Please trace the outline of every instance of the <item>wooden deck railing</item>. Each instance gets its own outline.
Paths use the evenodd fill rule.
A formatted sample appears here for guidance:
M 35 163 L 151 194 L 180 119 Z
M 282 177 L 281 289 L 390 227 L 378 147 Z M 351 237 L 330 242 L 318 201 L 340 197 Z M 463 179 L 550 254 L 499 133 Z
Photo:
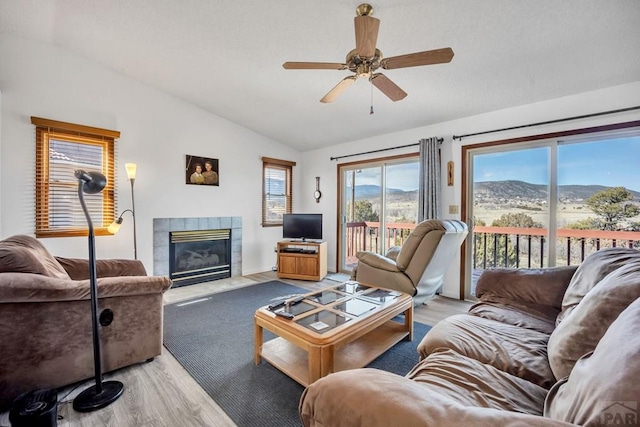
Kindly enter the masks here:
M 473 268 L 481 269 L 501 267 L 519 268 L 543 267 L 549 265 L 548 256 L 544 246 L 548 244 L 548 230 L 544 228 L 529 228 L 476 226 L 474 229 Z M 556 265 L 575 265 L 581 263 L 588 254 L 606 247 L 626 246 L 630 248 L 640 246 L 640 232 L 566 229 L 558 229 L 556 243 Z
M 381 247 L 382 239 L 386 239 L 385 247 L 388 248 L 392 246 L 401 246 L 411 231 L 415 228 L 416 224 L 410 223 L 388 223 L 386 227 L 386 233 L 380 234 L 380 222 L 368 222 L 355 222 L 347 223 L 346 232 L 346 253 L 347 265 L 352 265 L 356 263 L 355 254 L 359 251 L 370 251 L 379 253 Z
M 548 230 L 544 228 L 531 228 L 475 226 L 473 237 L 473 269 L 499 268 L 544 267 L 549 265 L 548 254 Z M 562 229 L 558 229 L 556 245 L 556 265 L 575 265 L 581 263 L 588 254 L 602 248 L 620 246 L 631 247 L 640 247 L 640 232 Z M 367 251 L 380 252 L 382 239 L 386 239 L 384 247 L 401 246 L 416 225 L 411 223 L 388 223 L 384 234 L 380 234 L 380 222 L 347 222 L 346 245 L 347 265 L 352 265 L 356 263 L 355 254 L 359 251 Z

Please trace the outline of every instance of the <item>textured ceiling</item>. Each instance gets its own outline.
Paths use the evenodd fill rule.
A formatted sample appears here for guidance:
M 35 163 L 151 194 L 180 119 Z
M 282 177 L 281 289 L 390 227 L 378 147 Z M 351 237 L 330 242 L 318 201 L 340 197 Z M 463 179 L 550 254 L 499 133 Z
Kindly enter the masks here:
M 373 4 L 375 17 L 381 20 L 377 46 L 385 57 L 451 46 L 455 53 L 452 63 L 382 71 L 409 94 L 406 99 L 394 103 L 361 78 L 331 104 L 320 104 L 319 99 L 350 72 L 329 70 L 283 70 L 283 61 L 343 62 L 347 53 L 355 47 L 353 20 L 359 1 L 255 0 L 1 0 L 0 5 L 0 32 L 54 44 L 87 57 L 264 135 L 303 151 L 353 140 L 640 80 L 640 0 L 382 0 Z M 368 114 L 372 96 L 375 114 Z

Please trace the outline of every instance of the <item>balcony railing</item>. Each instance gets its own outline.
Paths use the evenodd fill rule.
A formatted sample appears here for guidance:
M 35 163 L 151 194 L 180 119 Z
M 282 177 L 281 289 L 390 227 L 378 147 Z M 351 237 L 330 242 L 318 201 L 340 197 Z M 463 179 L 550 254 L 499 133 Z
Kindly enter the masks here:
M 549 265 L 548 256 L 548 230 L 544 228 L 528 228 L 476 226 L 474 230 L 473 269 L 497 268 L 544 267 Z M 640 232 L 590 230 L 558 229 L 556 243 L 556 260 L 555 265 L 575 265 L 581 263 L 588 254 L 606 247 L 618 247 L 623 246 L 631 248 L 640 246 Z
M 404 242 L 411 231 L 415 228 L 416 224 L 412 223 L 390 223 L 386 224 L 386 231 L 382 236 L 380 232 L 380 222 L 367 222 L 355 222 L 347 223 L 346 230 L 346 263 L 347 267 L 353 267 L 358 262 L 355 256 L 358 251 L 370 251 L 379 253 L 382 246 L 382 241 L 385 240 L 385 248 L 389 248 L 393 246 L 401 246 Z
M 548 253 L 548 230 L 544 228 L 531 228 L 475 226 L 473 237 L 473 267 L 474 271 L 490 268 L 532 268 L 549 266 Z M 611 247 L 619 247 L 640 248 L 640 232 L 620 231 L 558 229 L 556 243 L 556 265 L 576 265 L 582 262 L 587 255 L 602 248 Z M 385 239 L 385 248 L 402 245 L 416 225 L 411 223 L 387 223 L 385 235 L 380 235 L 380 222 L 353 222 L 347 224 L 346 247 L 346 265 L 351 268 L 358 262 L 354 255 L 359 251 L 367 251 L 380 252 L 382 239 Z

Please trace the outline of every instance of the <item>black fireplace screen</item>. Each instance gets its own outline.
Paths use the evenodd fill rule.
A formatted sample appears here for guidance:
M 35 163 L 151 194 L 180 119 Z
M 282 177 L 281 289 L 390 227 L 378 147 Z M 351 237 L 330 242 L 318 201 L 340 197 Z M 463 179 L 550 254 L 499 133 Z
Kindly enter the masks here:
M 174 283 L 174 287 L 187 285 L 231 277 L 231 229 L 218 229 L 212 230 L 178 231 L 170 232 L 170 246 L 169 250 L 170 260 L 170 276 Z

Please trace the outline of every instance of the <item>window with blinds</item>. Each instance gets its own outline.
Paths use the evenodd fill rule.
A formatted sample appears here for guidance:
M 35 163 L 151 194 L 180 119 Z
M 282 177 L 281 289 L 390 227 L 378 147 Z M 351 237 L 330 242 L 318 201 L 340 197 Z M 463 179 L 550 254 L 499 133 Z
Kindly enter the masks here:
M 106 228 L 114 219 L 115 212 L 114 157 L 115 139 L 121 136 L 119 132 L 51 120 L 32 117 L 31 121 L 36 127 L 36 207 L 35 230 L 36 237 L 59 237 L 88 235 L 87 222 L 78 197 L 78 182 L 74 175 L 75 170 L 80 169 L 87 171 L 101 172 L 107 179 L 107 185 L 100 193 L 83 195 L 91 217 L 96 235 L 110 235 Z
M 283 214 L 292 212 L 292 177 L 293 167 L 297 163 L 289 161 L 263 157 L 263 180 L 262 203 L 262 226 L 282 226 Z

